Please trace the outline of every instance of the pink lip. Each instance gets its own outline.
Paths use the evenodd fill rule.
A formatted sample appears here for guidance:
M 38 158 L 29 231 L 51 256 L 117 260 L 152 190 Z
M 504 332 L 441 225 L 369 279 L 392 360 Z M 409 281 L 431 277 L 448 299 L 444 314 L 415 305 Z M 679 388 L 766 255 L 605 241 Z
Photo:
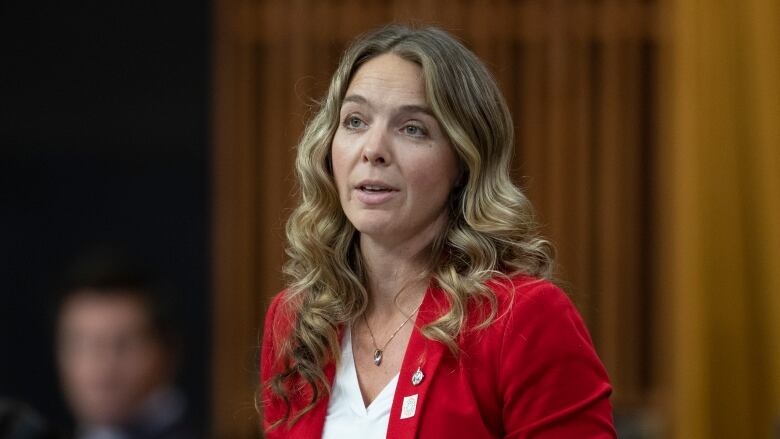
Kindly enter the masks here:
M 364 180 L 357 184 L 354 188 L 357 200 L 367 205 L 378 205 L 386 202 L 392 198 L 398 193 L 398 189 L 386 183 L 376 180 Z M 388 189 L 389 190 L 372 192 L 361 189 L 366 186 L 376 186 Z

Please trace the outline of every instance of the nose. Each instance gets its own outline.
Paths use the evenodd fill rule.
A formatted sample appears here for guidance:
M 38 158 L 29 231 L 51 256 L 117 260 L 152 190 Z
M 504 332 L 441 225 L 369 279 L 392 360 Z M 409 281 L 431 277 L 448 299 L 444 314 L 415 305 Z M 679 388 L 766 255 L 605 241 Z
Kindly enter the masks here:
M 362 151 L 362 161 L 374 165 L 384 166 L 390 163 L 390 159 L 389 140 L 384 130 L 383 130 L 378 127 L 367 138 Z

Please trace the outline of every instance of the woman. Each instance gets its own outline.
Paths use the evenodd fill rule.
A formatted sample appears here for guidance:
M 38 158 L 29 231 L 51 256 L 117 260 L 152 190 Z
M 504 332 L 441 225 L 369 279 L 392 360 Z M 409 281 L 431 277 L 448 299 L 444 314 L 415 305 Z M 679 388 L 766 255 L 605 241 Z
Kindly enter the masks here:
M 548 280 L 553 263 L 549 244 L 536 234 L 529 202 L 509 178 L 513 127 L 499 88 L 479 60 L 449 34 L 434 28 L 416 30 L 395 26 L 378 30 L 356 41 L 344 54 L 322 106 L 307 127 L 298 147 L 296 169 L 302 198 L 287 223 L 289 288 L 276 296 L 267 313 L 262 345 L 260 401 L 267 437 L 338 438 L 538 437 L 551 438 L 614 437 L 609 399 L 610 384 L 579 315 L 565 295 Z

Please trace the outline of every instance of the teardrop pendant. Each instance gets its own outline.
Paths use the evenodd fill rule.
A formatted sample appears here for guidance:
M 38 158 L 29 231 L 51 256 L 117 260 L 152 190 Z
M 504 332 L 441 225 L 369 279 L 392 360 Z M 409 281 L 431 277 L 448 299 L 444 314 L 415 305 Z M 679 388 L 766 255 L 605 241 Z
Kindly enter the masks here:
M 374 353 L 373 360 L 373 361 L 376 366 L 380 366 L 382 359 L 383 354 L 382 350 L 376 349 Z

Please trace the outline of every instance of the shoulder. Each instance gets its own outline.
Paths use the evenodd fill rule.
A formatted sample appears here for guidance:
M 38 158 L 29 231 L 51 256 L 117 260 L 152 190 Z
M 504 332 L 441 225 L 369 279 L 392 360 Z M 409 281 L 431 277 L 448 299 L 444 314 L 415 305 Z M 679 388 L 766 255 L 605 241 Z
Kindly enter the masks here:
M 497 277 L 487 282 L 487 286 L 495 295 L 498 307 L 498 324 L 502 320 L 507 320 L 503 323 L 508 325 L 515 324 L 531 323 L 535 321 L 541 321 L 545 318 L 568 316 L 574 313 L 579 319 L 579 314 L 567 294 L 559 287 L 549 280 L 519 274 L 514 276 Z
M 553 330 L 557 325 L 551 323 L 556 320 L 581 320 L 573 303 L 562 289 L 549 280 L 521 274 L 513 275 L 498 275 L 483 284 L 490 290 L 487 294 L 474 295 L 469 301 L 464 333 L 471 333 L 481 339 L 486 336 L 504 338 L 505 332 L 514 329 L 522 330 L 540 326 L 551 326 Z M 450 305 L 444 300 L 439 300 L 439 315 L 446 313 Z
M 262 341 L 260 351 L 261 362 L 260 366 L 263 378 L 267 379 L 275 369 L 278 351 L 283 339 L 289 335 L 294 323 L 294 318 L 288 297 L 288 290 L 283 290 L 272 297 L 265 314 L 263 324 Z
M 264 335 L 269 334 L 278 334 L 289 329 L 294 319 L 291 305 L 289 297 L 289 290 L 286 289 L 279 292 L 271 298 L 265 314 L 263 327 Z
M 523 275 L 517 275 L 510 277 L 491 280 L 488 285 L 496 295 L 499 313 L 496 323 L 501 326 L 504 336 L 516 334 L 529 344 L 540 343 L 549 343 L 551 349 L 561 348 L 560 343 L 572 343 L 578 346 L 591 346 L 592 342 L 582 317 L 568 295 L 559 287 L 550 281 Z
M 495 292 L 502 315 L 497 316 L 495 329 L 501 339 L 497 354 L 498 382 L 504 404 L 504 417 L 507 421 L 506 431 L 522 435 L 548 434 L 554 437 L 614 437 L 609 399 L 611 388 L 606 371 L 595 350 L 584 322 L 571 300 L 559 287 L 548 281 L 522 276 L 517 276 L 507 279 L 498 279 L 490 283 L 491 290 Z
M 551 281 L 522 275 L 509 276 L 490 280 L 487 285 L 495 295 L 497 303 L 496 316 L 482 339 L 494 341 L 495 355 L 504 376 L 516 376 L 518 372 L 517 365 L 522 364 L 524 370 L 554 370 L 573 361 L 581 361 L 597 368 L 603 367 L 595 351 L 590 334 L 578 310 L 565 292 Z
M 567 296 L 559 287 L 549 280 L 522 274 L 495 277 L 487 282 L 486 284 L 496 295 L 500 300 L 520 299 L 520 304 L 530 301 L 555 301 L 564 299 L 568 300 Z
M 551 281 L 524 275 L 498 276 L 485 283 L 493 295 L 493 308 L 484 296 L 470 304 L 467 319 L 467 326 L 460 340 L 461 346 L 468 351 L 480 346 L 477 350 L 481 351 L 492 345 L 489 357 L 500 362 L 507 361 L 511 364 L 513 356 L 523 357 L 523 363 L 527 364 L 529 358 L 554 362 L 569 355 L 573 351 L 587 351 L 588 355 L 594 354 L 591 337 L 579 312 L 565 292 Z M 491 309 L 494 311 L 492 319 L 487 319 Z M 486 319 L 490 323 L 484 326 Z
M 282 303 L 286 300 L 288 293 L 289 289 L 285 289 L 280 291 L 271 297 L 269 304 L 267 309 L 266 316 L 273 316 L 276 311 Z

